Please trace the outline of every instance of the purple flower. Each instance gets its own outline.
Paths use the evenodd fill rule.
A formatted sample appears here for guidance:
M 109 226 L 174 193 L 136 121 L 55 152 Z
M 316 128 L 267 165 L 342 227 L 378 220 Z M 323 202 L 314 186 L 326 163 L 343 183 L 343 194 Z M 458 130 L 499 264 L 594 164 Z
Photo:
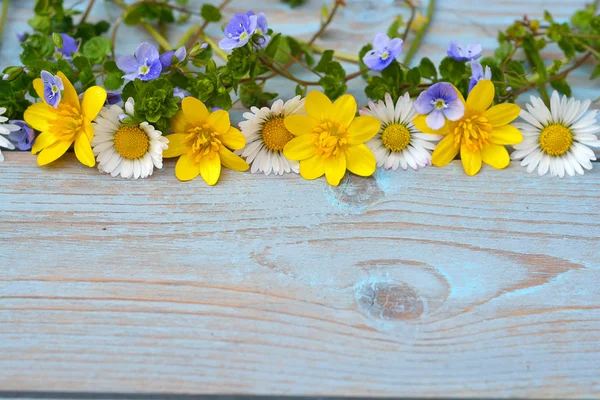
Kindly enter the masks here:
M 397 38 L 390 40 L 388 36 L 384 34 L 378 33 L 375 37 L 373 43 L 373 49 L 370 51 L 363 57 L 363 61 L 367 67 L 375 71 L 381 71 L 386 68 L 401 54 L 403 41 L 404 40 Z
M 57 108 L 61 100 L 61 92 L 64 88 L 63 82 L 59 76 L 53 76 L 50 72 L 43 70 L 41 73 L 41 79 L 43 84 L 44 92 L 44 98 L 45 102 L 55 108 Z
M 262 11 L 256 15 L 257 19 L 257 27 L 255 33 L 262 37 L 259 42 L 259 45 L 263 48 L 267 46 L 271 39 L 271 37 L 268 33 L 268 24 L 266 16 Z M 251 10 L 246 13 L 250 18 L 256 14 Z
M 139 45 L 136 50 L 135 55 L 128 55 L 120 57 L 117 61 L 118 68 L 127 73 L 123 78 L 130 81 L 137 79 L 145 81 L 151 80 L 157 78 L 160 74 L 162 70 L 162 67 L 158 51 L 152 44 L 144 42 Z
M 471 63 L 472 76 L 471 76 L 469 84 L 469 93 L 473 88 L 481 79 L 490 80 L 492 79 L 492 75 L 490 67 L 488 66 L 485 67 L 485 73 L 481 64 L 474 60 Z
M 106 103 L 109 105 L 113 105 L 118 103 L 122 101 L 122 98 L 120 93 L 116 91 L 113 91 L 107 90 L 107 96 Z
M 170 67 L 174 64 L 179 63 L 185 60 L 186 56 L 186 50 L 185 46 L 182 46 L 175 51 L 171 50 L 165 52 L 160 56 L 160 60 L 163 70 L 164 70 Z M 177 60 L 175 63 L 174 56 Z
M 21 32 L 16 34 L 17 38 L 21 44 L 23 42 L 29 37 L 29 34 L 25 32 Z
M 226 37 L 219 42 L 219 48 L 223 50 L 232 50 L 232 49 L 245 46 L 248 42 L 250 38 L 255 32 L 257 28 L 257 16 L 255 15 L 248 16 L 247 14 L 235 14 L 224 30 Z
M 455 41 L 452 41 L 449 46 L 447 53 L 450 57 L 457 61 L 468 61 L 473 60 L 478 58 L 482 55 L 483 49 L 481 44 L 479 43 L 468 44 L 465 48 L 460 44 Z
M 71 58 L 73 54 L 77 52 L 79 48 L 79 44 L 78 43 L 75 39 L 68 35 L 63 33 L 60 33 L 60 37 L 61 36 L 63 41 L 63 45 L 61 49 L 57 49 L 57 51 L 61 52 L 64 57 L 67 58 Z
M 21 128 L 17 131 L 12 131 L 8 136 L 9 140 L 16 144 L 16 146 L 19 150 L 24 151 L 31 150 L 33 143 L 35 137 L 34 130 L 25 123 L 25 121 L 19 120 L 11 120 L 10 123 Z
M 426 119 L 427 125 L 432 129 L 436 130 L 442 128 L 445 123 L 445 119 L 455 121 L 463 117 L 464 113 L 464 105 L 458 95 L 457 91 L 453 85 L 444 82 L 440 82 L 433 85 L 427 90 L 421 93 L 414 104 L 415 110 L 420 114 L 428 115 Z
M 177 87 L 175 87 L 174 90 L 174 97 L 178 97 L 182 100 L 186 97 L 192 96 L 191 95 L 191 93 L 184 89 Z

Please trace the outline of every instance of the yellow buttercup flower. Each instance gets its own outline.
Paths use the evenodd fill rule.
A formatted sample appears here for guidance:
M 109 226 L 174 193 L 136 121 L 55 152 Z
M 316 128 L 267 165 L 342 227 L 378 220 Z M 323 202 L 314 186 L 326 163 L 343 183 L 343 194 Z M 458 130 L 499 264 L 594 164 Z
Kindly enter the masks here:
M 465 111 L 463 117 L 455 122 L 447 120 L 445 126 L 436 131 L 428 127 L 426 123 L 426 115 L 419 115 L 412 121 L 421 132 L 446 136 L 438 144 L 432 154 L 432 163 L 437 166 L 444 166 L 454 159 L 459 151 L 465 172 L 471 176 L 477 174 L 481 168 L 482 162 L 495 168 L 500 169 L 507 167 L 510 161 L 509 155 L 504 145 L 518 144 L 523 140 L 523 136 L 517 128 L 509 124 L 520 115 L 520 107 L 514 104 L 503 103 L 490 108 L 495 94 L 494 86 L 490 80 L 481 80 L 470 92 L 466 102 L 457 89 L 458 96 L 465 105 Z
M 185 97 L 182 102 L 182 108 L 171 121 L 171 128 L 174 133 L 165 137 L 169 140 L 169 147 L 163 153 L 163 157 L 170 158 L 180 156 L 175 168 L 176 177 L 182 181 L 192 180 L 200 174 L 208 185 L 215 185 L 219 178 L 222 165 L 230 169 L 238 171 L 245 171 L 250 167 L 245 161 L 230 150 L 239 150 L 245 146 L 245 138 L 238 129 L 231 126 L 228 111 L 220 110 L 210 113 L 202 102 L 192 97 Z
M 370 116 L 362 116 L 356 117 L 357 103 L 352 95 L 344 95 L 333 103 L 322 93 L 313 90 L 306 98 L 305 105 L 307 116 L 297 115 L 287 116 L 284 121 L 285 126 L 295 137 L 284 146 L 284 154 L 287 158 L 300 161 L 300 173 L 302 177 L 309 180 L 318 178 L 325 174 L 329 184 L 337 186 L 344 175 L 347 169 L 356 175 L 369 176 L 374 173 L 376 166 L 376 159 L 371 151 L 364 143 L 374 137 L 380 129 L 380 123 L 377 118 Z
M 424 17 L 420 12 L 417 12 L 417 14 L 411 23 L 410 28 L 412 31 L 417 32 L 421 30 L 424 25 L 428 22 L 428 18 Z
M 58 159 L 68 150 L 73 143 L 76 156 L 82 164 L 91 167 L 95 166 L 95 158 L 90 143 L 95 134 L 91 123 L 96 117 L 106 101 L 106 90 L 98 86 L 94 86 L 87 89 L 81 102 L 72 84 L 62 72 L 58 72 L 58 77 L 62 80 L 64 88 L 62 99 L 56 108 L 47 104 L 44 99 L 44 85 L 40 77 L 34 80 L 33 85 L 36 92 L 43 101 L 30 105 L 24 114 L 24 121 L 35 129 L 41 132 L 36 139 L 32 148 L 33 155 L 39 153 L 37 160 L 38 165 L 45 165 Z

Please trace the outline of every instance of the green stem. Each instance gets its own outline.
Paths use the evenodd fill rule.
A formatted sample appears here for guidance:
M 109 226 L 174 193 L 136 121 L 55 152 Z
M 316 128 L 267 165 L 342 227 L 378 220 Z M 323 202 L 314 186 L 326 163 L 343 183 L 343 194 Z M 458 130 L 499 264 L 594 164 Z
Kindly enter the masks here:
M 157 42 L 164 50 L 172 50 L 172 46 L 169 43 L 151 24 L 146 21 L 142 19 L 141 18 L 140 23 L 147 31 Z
M 2 9 L 2 13 L 0 19 L 0 42 L 2 41 L 2 37 L 4 29 L 8 15 L 8 12 L 9 0 L 3 0 Z
M 186 31 L 179 41 L 176 46 L 176 48 L 178 48 L 182 46 L 185 46 L 195 32 L 199 29 L 199 25 L 193 25 Z
M 358 56 L 354 54 L 335 51 L 333 55 L 333 57 L 339 60 L 357 63 L 359 62 Z M 321 46 L 314 44 L 312 46 L 311 44 L 311 49 L 317 53 L 321 54 L 327 49 Z
M 406 55 L 404 60 L 404 64 L 409 65 L 417 51 L 425 34 L 429 27 L 431 23 L 433 17 L 435 6 L 435 0 L 429 0 L 426 18 L 428 19 L 417 33 Z

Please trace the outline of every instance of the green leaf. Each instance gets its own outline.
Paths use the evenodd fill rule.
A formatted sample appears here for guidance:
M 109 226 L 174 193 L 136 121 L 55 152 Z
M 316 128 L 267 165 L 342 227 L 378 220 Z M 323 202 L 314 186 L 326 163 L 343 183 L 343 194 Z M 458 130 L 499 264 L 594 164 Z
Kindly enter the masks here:
M 599 76 L 600 76 L 600 64 L 597 64 L 594 69 L 590 77 L 590 79 L 594 79 Z
M 74 66 L 78 69 L 81 70 L 87 69 L 91 69 L 91 65 L 87 57 L 79 55 L 79 56 L 74 57 L 72 61 Z
M 295 92 L 296 96 L 305 96 L 306 92 L 306 88 L 299 85 L 297 85 L 295 89 Z
M 48 33 L 51 29 L 51 20 L 49 16 L 45 15 L 37 15 L 28 21 L 28 22 L 31 27 L 35 30 L 44 33 Z
M 554 80 L 550 82 L 551 87 L 570 98 L 571 94 L 571 89 L 567 82 L 564 78 Z
M 37 14 L 39 14 L 43 13 L 47 11 L 49 7 L 49 0 L 36 0 L 34 8 L 34 12 Z
M 52 38 L 53 42 L 58 49 L 62 49 L 63 45 L 63 39 L 61 35 L 55 32 L 53 33 L 52 34 Z
M 427 78 L 436 79 L 437 77 L 437 73 L 436 68 L 432 61 L 428 58 L 426 57 L 421 59 L 419 66 L 420 73 L 422 77 Z
M 534 37 L 528 36 L 523 40 L 522 45 L 525 52 L 526 58 L 533 68 L 534 67 L 539 77 L 538 82 L 547 82 L 548 77 L 545 65 L 533 38 Z
M 570 38 L 566 37 L 563 36 L 558 42 L 558 44 L 560 48 L 564 53 L 566 57 L 567 58 L 572 59 L 575 55 L 575 48 L 573 42 Z
M 283 36 L 279 33 L 272 37 L 272 38 L 265 50 L 265 52 L 270 58 L 274 58 L 276 53 L 279 48 L 279 45 L 282 37 Z
M 124 81 L 122 77 L 122 73 L 118 72 L 120 73 L 112 73 L 107 76 L 107 77 L 104 81 L 104 85 L 105 89 L 110 90 L 114 90 L 118 89 L 123 85 Z
M 398 15 L 389 27 L 387 31 L 387 36 L 392 39 L 399 36 L 399 30 L 403 25 L 403 20 L 401 15 Z
M 421 78 L 421 76 L 420 71 L 418 67 L 416 67 L 409 70 L 406 75 L 406 81 L 413 86 L 415 86 L 419 85 Z
M 100 64 L 105 57 L 111 52 L 111 42 L 109 38 L 105 37 L 101 37 L 97 36 L 92 38 L 83 45 L 82 53 L 94 64 Z
M 316 67 L 313 69 L 317 72 L 327 73 L 328 67 L 331 62 L 332 62 L 333 58 L 334 51 L 332 50 L 327 50 L 323 52 L 320 60 Z
M 466 71 L 466 67 L 465 62 L 461 61 L 457 61 L 449 57 L 445 57 L 440 64 L 439 70 L 442 77 L 443 78 L 455 84 L 465 75 Z
M 222 16 L 220 10 L 216 6 L 209 4 L 203 4 L 201 10 L 201 15 L 206 21 L 211 22 L 217 22 L 221 20 Z
M 110 73 L 117 72 L 121 72 L 116 63 L 114 60 L 108 60 L 104 62 L 103 67 L 106 72 Z

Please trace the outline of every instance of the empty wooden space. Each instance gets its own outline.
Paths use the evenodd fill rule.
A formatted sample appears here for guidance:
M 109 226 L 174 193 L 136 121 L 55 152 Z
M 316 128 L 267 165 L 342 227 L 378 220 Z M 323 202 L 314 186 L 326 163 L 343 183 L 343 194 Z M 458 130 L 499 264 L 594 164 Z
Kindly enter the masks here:
M 446 167 L 397 172 L 378 170 L 372 178 L 346 177 L 339 187 L 329 187 L 324 180 L 305 181 L 295 174 L 278 177 L 225 171 L 217 187 L 207 187 L 200 179 L 182 184 L 174 176 L 172 160 L 148 180 L 134 181 L 115 179 L 77 163 L 73 153 L 48 168 L 39 168 L 32 154 L 7 152 L 0 170 L 0 391 L 57 391 L 161 393 L 242 393 L 249 394 L 599 398 L 600 392 L 600 164 L 584 176 L 561 179 L 529 174 L 515 162 L 502 172 L 486 167 L 476 177 L 466 177 L 458 161 Z M 440 60 L 449 39 L 484 42 L 490 51 L 496 31 L 524 13 L 539 17 L 545 7 L 566 19 L 583 1 L 504 1 L 441 2 L 434 26 L 421 53 Z M 323 44 L 351 51 L 380 28 L 373 21 L 387 24 L 394 17 L 385 2 L 347 2 L 353 11 L 337 21 Z M 251 6 L 269 13 L 274 28 L 308 37 L 318 26 L 319 0 L 292 12 L 277 1 L 232 1 L 227 16 Z M 24 28 L 32 1 L 17 2 L 5 35 Z M 589 84 L 583 73 L 575 89 L 576 97 L 597 97 L 597 83 Z M 17 44 L 4 41 L 1 51 L 14 61 L 18 53 Z M 121 51 L 130 51 L 144 36 L 138 31 L 135 41 L 123 43 Z M 93 12 L 97 20 L 106 14 L 101 1 Z M 352 43 L 342 38 L 353 30 Z

